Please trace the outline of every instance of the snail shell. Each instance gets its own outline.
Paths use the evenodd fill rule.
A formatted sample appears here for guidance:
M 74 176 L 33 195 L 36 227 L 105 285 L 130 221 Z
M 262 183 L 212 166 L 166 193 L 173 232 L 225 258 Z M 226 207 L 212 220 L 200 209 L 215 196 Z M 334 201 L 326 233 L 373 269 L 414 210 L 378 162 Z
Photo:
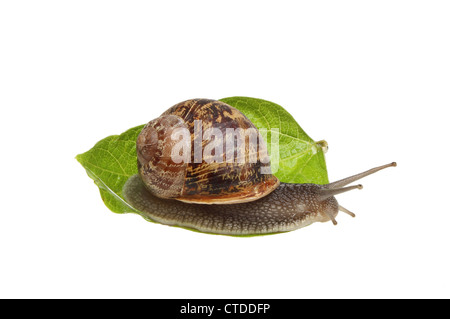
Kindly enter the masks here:
M 193 99 L 176 104 L 165 112 L 159 117 L 149 122 L 140 133 L 137 140 L 138 170 L 148 190 L 154 195 L 161 198 L 174 199 L 191 203 L 214 204 L 227 204 L 248 202 L 256 200 L 267 195 L 279 186 L 280 182 L 274 175 L 264 173 L 263 169 L 270 169 L 270 163 L 267 157 L 267 148 L 257 129 L 251 121 L 237 109 L 219 101 L 206 99 Z M 220 130 L 222 137 L 227 136 L 227 129 L 237 130 L 241 129 L 247 132 L 253 130 L 259 135 L 256 144 L 246 143 L 244 153 L 246 157 L 244 161 L 226 160 L 225 147 L 217 148 L 210 152 L 205 152 L 211 140 L 199 138 L 199 129 L 201 124 L 201 132 L 207 132 L 213 129 Z M 188 157 L 189 161 L 181 161 L 177 164 L 173 159 L 173 149 L 180 140 L 174 140 L 173 135 L 178 129 L 184 129 L 190 134 L 190 145 L 184 149 L 189 149 L 191 153 Z M 232 157 L 235 160 L 239 155 L 237 146 Z M 200 146 L 203 158 L 196 160 Z M 218 163 L 207 157 L 212 157 L 224 159 Z M 253 156 L 257 161 L 248 160 Z M 215 154 L 218 149 L 221 154 Z

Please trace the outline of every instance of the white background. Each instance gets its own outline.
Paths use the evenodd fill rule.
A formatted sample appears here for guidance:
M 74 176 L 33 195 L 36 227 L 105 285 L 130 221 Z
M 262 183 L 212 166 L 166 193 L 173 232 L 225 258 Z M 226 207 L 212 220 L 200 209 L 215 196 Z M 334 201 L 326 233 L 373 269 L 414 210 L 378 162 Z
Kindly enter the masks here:
M 445 111 L 450 105 L 450 3 L 446 1 L 71 1 L 1 1 L 0 8 L 1 205 L 0 212 L 0 297 L 7 298 L 445 298 L 450 297 L 450 240 L 448 116 Z M 397 161 L 399 165 L 362 180 L 365 189 L 340 195 L 338 201 L 358 215 L 353 219 L 343 213 L 337 217 L 339 224 L 317 224 L 289 233 L 263 237 L 243 238 L 207 235 L 147 222 L 135 214 L 120 215 L 110 212 L 102 202 L 97 188 L 74 158 L 108 135 L 117 134 L 154 118 L 175 103 L 194 97 L 219 98 L 240 95 L 262 98 L 284 106 L 314 140 L 326 139 L 330 146 L 327 158 L 330 180 L 336 180 L 381 164 Z

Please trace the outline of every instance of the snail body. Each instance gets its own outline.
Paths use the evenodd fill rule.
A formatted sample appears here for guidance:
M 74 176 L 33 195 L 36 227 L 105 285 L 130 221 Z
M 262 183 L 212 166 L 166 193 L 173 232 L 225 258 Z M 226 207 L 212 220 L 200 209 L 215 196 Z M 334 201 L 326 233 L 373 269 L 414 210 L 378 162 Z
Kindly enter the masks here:
M 331 221 L 336 224 L 335 218 L 340 210 L 353 216 L 351 212 L 339 205 L 334 195 L 354 189 L 363 187 L 361 185 L 345 186 L 350 183 L 387 167 L 396 166 L 395 162 L 381 166 L 327 185 L 281 183 L 270 171 L 270 163 L 267 159 L 266 147 L 262 139 L 258 138 L 255 146 L 250 143 L 243 145 L 246 161 L 227 161 L 225 154 L 218 154 L 222 148 L 215 148 L 215 152 L 208 152 L 202 161 L 195 160 L 199 147 L 198 133 L 199 121 L 204 132 L 213 127 L 216 129 L 215 143 L 218 135 L 226 136 L 227 129 L 256 129 L 252 123 L 238 110 L 222 102 L 204 99 L 194 99 L 177 104 L 146 125 L 137 139 L 138 174 L 129 178 L 124 187 L 122 193 L 127 202 L 150 219 L 159 223 L 195 229 L 204 232 L 231 235 L 251 235 L 291 231 L 314 223 Z M 174 148 L 176 155 L 180 155 L 178 147 L 181 143 L 184 148 L 183 161 L 174 160 Z M 176 137 L 189 134 L 189 139 L 183 143 Z M 200 150 L 205 151 L 209 144 L 202 140 Z M 215 161 L 208 161 L 208 156 L 214 156 Z M 239 149 L 233 149 L 235 157 L 239 153 Z M 185 132 L 179 136 L 175 132 Z M 247 161 L 253 155 L 253 161 Z M 216 160 L 222 157 L 223 161 Z

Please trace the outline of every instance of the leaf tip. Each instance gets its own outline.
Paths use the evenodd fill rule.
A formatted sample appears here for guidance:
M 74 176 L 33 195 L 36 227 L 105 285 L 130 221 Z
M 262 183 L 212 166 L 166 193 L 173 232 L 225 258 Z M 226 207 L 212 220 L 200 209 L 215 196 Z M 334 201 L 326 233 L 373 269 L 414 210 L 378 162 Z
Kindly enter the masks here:
M 327 152 L 329 148 L 328 144 L 325 140 L 321 140 L 317 142 L 316 141 L 316 145 L 321 148 L 324 154 L 327 153 Z
M 86 153 L 80 153 L 82 154 L 78 154 L 73 158 L 76 160 L 84 167 L 85 165 L 84 154 Z

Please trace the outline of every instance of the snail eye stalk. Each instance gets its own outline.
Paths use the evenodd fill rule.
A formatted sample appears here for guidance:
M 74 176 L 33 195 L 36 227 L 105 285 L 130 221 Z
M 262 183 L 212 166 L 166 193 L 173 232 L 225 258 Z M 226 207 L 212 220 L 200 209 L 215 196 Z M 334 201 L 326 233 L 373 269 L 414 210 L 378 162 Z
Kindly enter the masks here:
M 355 189 L 361 189 L 364 187 L 360 184 L 357 185 L 339 188 L 330 189 L 326 188 L 320 190 L 320 198 L 319 196 L 320 201 L 322 201 L 326 199 L 335 195 L 339 194 Z
M 383 169 L 390 167 L 395 167 L 397 166 L 396 162 L 392 162 L 392 163 L 373 168 L 369 170 L 343 179 L 326 185 L 328 189 L 333 189 L 340 188 L 360 179 L 367 176 L 375 173 Z

